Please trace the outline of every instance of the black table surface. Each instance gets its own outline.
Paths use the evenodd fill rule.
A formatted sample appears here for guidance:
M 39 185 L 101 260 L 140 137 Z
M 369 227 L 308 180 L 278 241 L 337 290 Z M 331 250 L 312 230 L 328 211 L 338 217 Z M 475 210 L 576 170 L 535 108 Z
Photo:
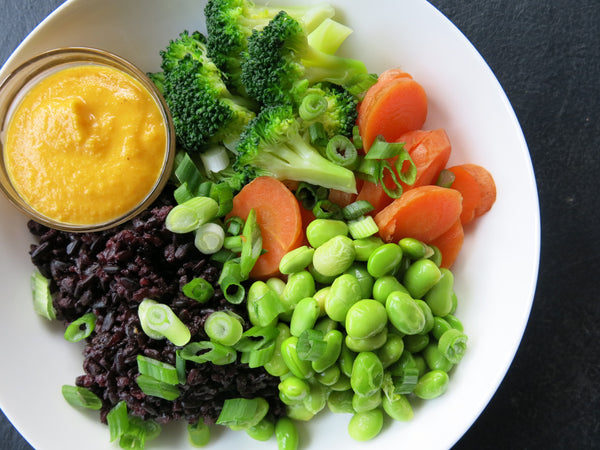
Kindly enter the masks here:
M 600 210 L 598 177 L 600 172 L 600 0 L 430 0 L 433 4 L 457 25 L 483 56 L 503 86 L 521 124 L 529 147 L 538 186 L 542 227 L 541 257 L 538 284 L 530 319 L 516 357 L 499 389 L 476 422 L 456 445 L 455 449 L 575 449 L 600 448 L 600 354 L 597 347 L 600 336 L 600 290 L 596 290 L 600 264 Z M 0 64 L 4 62 L 25 36 L 63 0 L 2 0 L 0 19 Z M 32 448 L 0 413 L 0 449 L 22 450 Z

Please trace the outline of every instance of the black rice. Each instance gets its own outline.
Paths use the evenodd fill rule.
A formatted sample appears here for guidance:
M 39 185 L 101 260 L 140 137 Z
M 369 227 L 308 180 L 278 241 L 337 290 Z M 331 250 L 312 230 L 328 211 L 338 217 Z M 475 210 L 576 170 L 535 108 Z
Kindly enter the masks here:
M 217 283 L 220 271 L 218 266 L 194 248 L 192 235 L 173 234 L 165 228 L 164 221 L 172 206 L 170 193 L 164 193 L 152 207 L 130 222 L 110 230 L 92 233 L 70 233 L 47 228 L 35 222 L 28 222 L 29 231 L 40 240 L 30 250 L 32 262 L 50 281 L 57 318 L 67 324 L 91 311 L 97 316 L 96 329 L 86 340 L 83 352 L 83 374 L 76 378 L 75 385 L 88 388 L 102 399 L 101 420 L 105 422 L 108 411 L 121 400 L 126 401 L 130 414 L 164 423 L 182 419 L 194 424 L 200 417 L 207 423 L 215 423 L 225 399 L 239 397 L 263 397 L 269 402 L 271 414 L 278 417 L 284 414 L 284 408 L 278 397 L 278 378 L 270 376 L 263 368 L 252 369 L 238 361 L 224 366 L 188 362 L 186 366 L 187 383 L 180 386 L 181 394 L 174 402 L 146 395 L 136 385 L 137 355 L 142 354 L 174 365 L 176 347 L 167 340 L 150 339 L 142 331 L 137 312 L 138 303 L 148 298 L 167 304 L 190 329 L 193 341 L 208 340 L 202 328 L 206 317 L 215 310 L 229 309 L 248 320 L 244 305 L 232 305 L 226 301 Z M 180 288 L 195 277 L 203 277 L 216 288 L 212 299 L 202 304 L 183 295 Z

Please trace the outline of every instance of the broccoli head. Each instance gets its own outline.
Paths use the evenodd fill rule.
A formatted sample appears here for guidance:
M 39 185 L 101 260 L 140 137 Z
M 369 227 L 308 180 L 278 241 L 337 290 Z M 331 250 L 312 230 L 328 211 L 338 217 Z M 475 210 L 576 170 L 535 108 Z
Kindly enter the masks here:
M 329 54 L 315 48 L 309 44 L 306 32 L 298 21 L 282 10 L 260 31 L 253 31 L 247 42 L 247 50 L 242 53 L 242 72 L 241 79 L 249 95 L 264 105 L 273 105 L 291 103 L 296 103 L 298 95 L 309 85 L 325 81 L 341 86 L 354 95 L 359 95 L 366 91 L 377 79 L 368 73 L 365 64 L 358 60 Z
M 250 178 L 264 175 L 283 180 L 292 180 L 301 181 L 347 192 L 356 192 L 356 182 L 353 172 L 325 158 L 305 138 L 300 120 L 295 114 L 292 105 L 279 105 L 263 108 L 257 117 L 250 122 L 241 136 L 236 149 L 237 156 L 233 166 L 234 171 L 247 174 Z
M 162 74 L 155 74 L 151 76 L 163 94 L 172 116 L 178 145 L 186 151 L 201 151 L 206 145 L 214 143 L 225 143 L 236 141 L 245 126 L 256 114 L 248 107 L 248 102 L 231 94 L 222 79 L 221 72 L 207 55 L 205 36 L 198 32 L 190 33 L 184 31 L 161 52 L 162 62 Z
M 335 12 L 332 6 L 325 4 L 321 4 L 314 6 L 260 6 L 249 0 L 209 0 L 204 9 L 208 37 L 207 42 L 208 55 L 227 76 L 226 83 L 231 87 L 237 90 L 244 91 L 240 79 L 241 74 L 240 55 L 246 48 L 247 38 L 252 34 L 253 30 L 260 30 L 265 26 L 282 10 L 286 10 L 291 16 L 300 21 L 307 31 L 312 31 L 325 19 L 333 16 Z

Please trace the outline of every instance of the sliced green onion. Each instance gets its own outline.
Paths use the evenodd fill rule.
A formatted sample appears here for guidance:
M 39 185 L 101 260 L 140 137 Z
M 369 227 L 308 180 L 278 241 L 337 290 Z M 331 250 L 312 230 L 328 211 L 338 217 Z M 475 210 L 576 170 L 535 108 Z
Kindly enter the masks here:
M 442 169 L 440 173 L 436 182 L 436 185 L 443 187 L 450 188 L 455 180 L 455 176 L 453 172 L 447 169 Z
M 129 422 L 130 424 L 129 431 L 124 434 L 126 434 L 133 429 L 138 429 L 142 431 L 144 437 L 144 441 L 147 442 L 152 440 L 156 438 L 160 435 L 161 429 L 160 425 L 156 421 L 149 419 L 144 420 L 137 416 L 129 415 Z
M 242 352 L 249 352 L 258 349 L 267 347 L 271 341 L 275 340 L 280 331 L 278 327 L 272 326 L 261 327 L 259 326 L 254 326 L 243 333 L 242 337 L 235 346 L 235 349 Z
M 308 329 L 300 334 L 296 348 L 299 359 L 307 361 L 316 361 L 323 355 L 327 348 L 327 344 L 324 338 L 324 334 L 321 330 Z
M 138 386 L 146 395 L 165 399 L 171 401 L 179 397 L 180 391 L 178 387 L 174 385 L 160 381 L 148 375 L 140 374 L 135 379 Z
M 210 439 L 210 427 L 206 424 L 202 418 L 200 418 L 196 424 L 188 424 L 187 427 L 188 436 L 188 440 L 191 445 L 195 447 L 201 447 L 205 446 L 209 443 Z
M 196 197 L 210 197 L 210 193 L 214 183 L 211 181 L 204 181 L 200 183 L 196 192 Z M 217 201 L 216 199 L 213 200 Z
M 179 381 L 179 384 L 185 384 L 187 380 L 186 369 L 186 360 L 181 357 L 181 349 L 177 349 L 176 352 L 176 362 L 175 366 L 176 368 Z
M 228 311 L 215 311 L 206 318 L 204 326 L 204 330 L 208 337 L 213 341 L 226 346 L 233 346 L 239 341 L 243 333 L 243 328 L 239 316 Z
M 204 303 L 210 299 L 214 294 L 214 288 L 208 281 L 200 277 L 192 279 L 192 280 L 182 287 L 182 291 L 186 296 L 199 302 Z
M 438 343 L 438 348 L 442 353 L 451 363 L 456 364 L 462 359 L 466 351 L 468 338 L 466 334 L 454 328 L 451 328 L 442 334 Z
M 208 195 L 216 201 L 219 205 L 219 209 L 216 217 L 222 217 L 228 214 L 233 208 L 233 188 L 226 183 L 213 183 Z
M 315 92 L 311 92 L 304 96 L 299 106 L 298 112 L 301 119 L 310 122 L 316 120 L 320 116 L 326 112 L 328 107 L 328 102 L 326 98 L 321 94 Z
M 358 153 L 352 141 L 346 137 L 341 135 L 336 135 L 329 140 L 326 147 L 326 155 L 328 159 L 341 166 L 351 169 L 355 168 L 358 164 Z
M 33 303 L 34 311 L 41 316 L 49 320 L 54 320 L 56 317 L 56 312 L 52 303 L 52 296 L 50 290 L 50 281 L 37 270 L 32 273 L 30 281 L 33 299 Z
M 174 197 L 177 203 L 180 204 L 185 202 L 191 199 L 195 196 L 193 192 L 188 188 L 188 185 L 186 181 L 174 190 Z
M 213 198 L 201 196 L 203 197 L 195 197 L 185 202 L 175 206 L 169 213 L 165 221 L 165 225 L 168 230 L 174 233 L 185 233 L 193 231 L 203 224 L 213 220 L 217 216 L 219 209 L 218 203 Z
M 357 150 L 359 150 L 363 148 L 363 143 L 361 135 L 360 137 L 359 126 L 355 125 L 352 130 L 352 140 L 354 145 Z
M 225 227 L 227 234 L 232 236 L 236 236 L 240 235 L 243 229 L 244 224 L 244 220 L 240 217 L 236 216 L 232 216 L 225 221 Z
M 81 317 L 70 324 L 65 330 L 64 337 L 67 341 L 72 342 L 77 342 L 90 336 L 95 328 L 96 320 L 96 315 L 93 313 L 86 313 Z
M 403 192 L 403 188 L 389 162 L 385 160 L 381 160 L 379 166 L 379 170 L 377 176 L 378 184 L 380 184 L 387 195 L 391 198 L 399 198 Z M 394 185 L 394 189 L 390 189 L 386 183 L 386 179 L 385 175 L 386 171 L 390 174 L 390 177 Z
M 223 264 L 227 263 L 226 262 L 238 259 L 238 255 L 230 250 L 229 250 L 225 248 L 221 248 L 219 251 L 212 255 L 211 256 L 211 260 Z
M 324 187 L 313 185 L 309 183 L 304 182 L 300 182 L 295 192 L 295 196 L 302 204 L 305 209 L 312 210 L 318 201 L 321 200 L 327 199 L 330 190 Z
M 360 178 L 373 183 L 378 183 L 378 174 L 380 171 L 380 160 L 368 159 L 366 157 L 361 160 L 357 170 L 357 174 Z
M 179 384 L 179 379 L 176 367 L 172 365 L 143 355 L 137 355 L 137 360 L 138 370 L 141 374 L 149 376 L 159 381 L 169 384 L 175 385 Z
M 110 442 L 113 442 L 118 439 L 127 431 L 129 427 L 129 423 L 127 407 L 126 402 L 122 400 L 117 403 L 107 414 L 106 418 L 110 433 Z
M 240 253 L 242 249 L 243 243 L 243 239 L 241 235 L 237 235 L 235 236 L 228 236 L 224 239 L 223 246 L 226 249 L 236 253 Z
M 353 239 L 363 239 L 371 236 L 377 233 L 379 229 L 372 216 L 367 215 L 361 217 L 357 219 L 350 220 L 348 223 L 348 228 L 349 232 Z
M 61 391 L 64 398 L 71 406 L 97 410 L 101 409 L 102 405 L 101 399 L 95 394 L 88 389 L 79 386 L 63 385 Z
M 412 185 L 416 181 L 417 169 L 415 164 L 407 150 L 403 147 L 399 154 L 395 164 L 397 174 L 401 181 L 408 185 Z
M 393 377 L 395 386 L 394 393 L 397 394 L 408 394 L 413 392 L 416 385 L 418 381 L 419 375 L 419 369 L 415 366 L 409 366 L 404 368 L 399 375 Z
M 208 148 L 199 153 L 200 158 L 207 173 L 208 172 L 217 173 L 223 170 L 229 166 L 230 161 L 227 149 L 221 146 L 215 145 Z
M 177 346 L 182 346 L 189 342 L 191 335 L 189 330 L 185 324 L 181 321 L 167 305 L 159 303 L 151 299 L 144 299 L 140 304 L 138 308 L 138 313 L 143 331 L 152 339 L 159 339 L 166 338 Z
M 193 193 L 196 192 L 203 178 L 201 173 L 196 165 L 190 157 L 188 153 L 183 152 L 177 156 L 179 160 L 174 172 L 176 178 L 180 184 L 187 184 L 189 191 Z
M 242 247 L 240 259 L 240 268 L 243 279 L 247 279 L 251 271 L 262 252 L 262 237 L 261 230 L 256 218 L 256 211 L 251 209 L 245 221 L 243 232 L 244 241 Z
M 250 368 L 254 368 L 261 367 L 271 360 L 274 354 L 276 341 L 272 340 L 269 344 L 261 348 L 254 349 L 250 351 L 247 363 Z
M 255 425 L 261 421 L 266 415 L 270 405 L 261 397 L 252 399 L 240 398 L 226 399 L 223 404 L 223 408 L 216 422 L 217 424 L 232 427 L 236 429 L 244 429 Z
M 378 135 L 369 149 L 365 156 L 365 159 L 373 159 L 386 160 L 394 157 L 400 154 L 401 150 L 404 149 L 404 143 L 402 142 L 391 143 L 386 141 L 384 137 L 380 135 Z
M 256 281 L 249 287 L 248 294 L 246 301 L 249 319 L 252 324 L 256 326 L 268 326 L 285 310 L 280 300 L 278 294 L 263 281 Z
M 194 246 L 202 253 L 208 255 L 214 254 L 222 248 L 225 237 L 225 232 L 221 225 L 213 222 L 208 222 L 198 227 L 195 232 Z
M 341 219 L 342 217 L 341 207 L 327 199 L 319 200 L 315 206 L 312 211 L 316 219 Z
M 133 450 L 142 450 L 145 448 L 146 436 L 144 431 L 142 428 L 130 425 L 128 430 L 123 434 L 119 440 L 119 444 L 120 448 L 124 449 Z
M 326 147 L 328 141 L 328 137 L 323 124 L 320 122 L 315 122 L 310 125 L 308 129 L 310 142 L 317 148 L 322 147 Z
M 345 220 L 349 220 L 356 219 L 374 210 L 374 206 L 370 202 L 366 200 L 359 200 L 349 204 L 342 209 L 342 214 Z
M 182 359 L 200 364 L 210 362 L 216 365 L 226 365 L 234 362 L 237 357 L 237 353 L 233 348 L 209 341 L 202 341 L 198 342 L 192 342 L 181 349 L 180 355 Z
M 241 266 L 239 262 L 233 259 L 226 262 L 223 266 L 218 282 L 227 301 L 233 304 L 241 304 L 245 297 L 245 288 L 242 283 L 244 279 L 241 272 Z

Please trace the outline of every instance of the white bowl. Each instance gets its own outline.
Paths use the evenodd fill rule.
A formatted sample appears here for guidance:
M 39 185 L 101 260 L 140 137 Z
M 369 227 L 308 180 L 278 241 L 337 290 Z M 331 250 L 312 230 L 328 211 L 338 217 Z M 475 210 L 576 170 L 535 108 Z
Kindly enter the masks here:
M 461 319 L 469 336 L 469 352 L 451 374 L 450 386 L 445 396 L 417 405 L 412 423 L 387 422 L 380 436 L 366 444 L 353 441 L 346 432 L 349 416 L 324 413 L 301 427 L 301 448 L 403 448 L 437 449 L 450 448 L 477 418 L 499 386 L 515 354 L 529 316 L 537 278 L 540 242 L 539 210 L 535 180 L 526 143 L 510 103 L 490 69 L 469 42 L 440 12 L 423 0 L 402 1 L 390 0 L 352 1 L 332 0 L 344 22 L 355 30 L 343 47 L 344 54 L 363 60 L 374 73 L 397 65 L 413 75 L 427 90 L 430 108 L 425 128 L 445 128 L 454 147 L 450 163 L 470 162 L 482 165 L 494 175 L 499 196 L 492 210 L 467 228 L 464 246 L 454 268 L 459 305 L 456 315 Z M 61 397 L 60 385 L 73 383 L 76 376 L 82 373 L 81 345 L 65 343 L 60 324 L 49 324 L 32 312 L 28 278 L 33 268 L 27 253 L 31 239 L 25 226 L 26 220 L 5 200 L 0 198 L 0 246 L 3 256 L 0 262 L 0 278 L 3 288 L 0 316 L 5 319 L 0 331 L 0 347 L 4 363 L 0 375 L 0 407 L 21 433 L 37 449 L 110 449 L 107 427 L 99 423 L 97 412 L 82 412 L 69 406 Z M 183 29 L 204 31 L 202 0 L 69 0 L 46 19 L 17 49 L 1 71 L 0 77 L 37 52 L 60 46 L 90 46 L 114 52 L 148 72 L 159 68 L 159 51 Z M 254 441 L 244 433 L 215 429 L 209 449 L 247 448 L 276 448 L 275 440 L 265 443 Z M 150 448 L 188 448 L 183 423 L 167 427 Z M 279 0 L 279 4 L 295 3 Z

